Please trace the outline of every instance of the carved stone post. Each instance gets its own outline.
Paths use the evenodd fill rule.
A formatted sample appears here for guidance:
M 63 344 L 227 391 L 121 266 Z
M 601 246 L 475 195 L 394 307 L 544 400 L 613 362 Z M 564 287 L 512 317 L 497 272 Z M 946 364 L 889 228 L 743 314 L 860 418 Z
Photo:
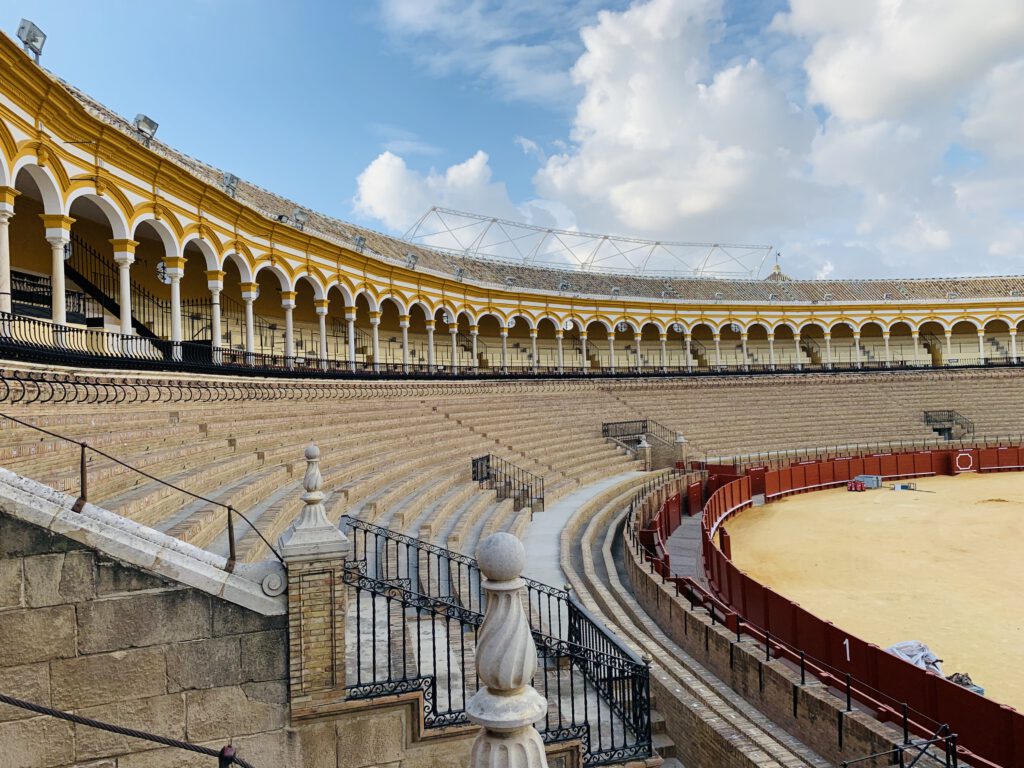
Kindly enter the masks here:
M 303 509 L 295 524 L 281 537 L 279 548 L 288 568 L 288 599 L 290 694 L 292 703 L 308 700 L 314 693 L 345 686 L 345 620 L 346 608 L 344 574 L 345 560 L 351 552 L 350 541 L 327 518 L 323 504 L 322 479 L 319 467 L 320 450 L 312 442 L 305 450 L 307 465 L 303 483 Z
M 476 658 L 478 675 L 484 684 L 468 702 L 466 708 L 468 718 L 483 728 L 472 745 L 470 768 L 548 768 L 543 740 L 533 725 L 544 717 L 548 703 L 530 684 L 538 665 L 534 641 L 521 601 L 521 594 L 525 583 L 520 577 L 525 561 L 525 551 L 521 542 L 512 534 L 494 533 L 482 542 L 477 553 L 480 569 L 486 579 L 482 584 L 487 596 L 485 617 L 478 635 Z
M 646 435 L 642 435 L 639 443 L 637 447 L 637 457 L 641 462 L 643 471 L 650 471 L 652 467 L 652 450 L 651 446 L 646 440 Z

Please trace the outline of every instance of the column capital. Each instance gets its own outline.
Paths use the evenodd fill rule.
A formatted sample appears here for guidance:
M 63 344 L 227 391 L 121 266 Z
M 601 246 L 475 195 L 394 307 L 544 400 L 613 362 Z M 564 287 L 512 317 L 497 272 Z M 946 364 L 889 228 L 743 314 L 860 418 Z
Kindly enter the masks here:
M 564 338 L 564 331 L 560 328 L 555 330 L 555 338 L 560 340 Z
M 977 334 L 979 337 L 983 337 L 985 335 L 985 331 L 982 327 L 982 329 L 978 329 Z
M 668 338 L 668 336 L 667 332 L 659 332 L 659 341 L 665 342 Z
M 882 332 L 882 335 L 883 339 L 889 339 L 890 337 L 890 331 L 886 330 Z
M 357 312 L 356 308 L 352 307 L 345 307 L 344 313 L 346 321 L 354 322 L 356 318 Z
M 13 208 L 16 197 L 21 194 L 18 190 L 13 187 L 5 186 L 0 186 L 0 212 L 7 212 L 13 214 Z
M 1017 329 L 1015 328 L 1010 328 L 1009 331 L 1009 335 L 1014 337 L 1017 333 Z
M 508 337 L 509 333 L 509 329 L 502 327 L 504 328 L 500 328 L 500 336 L 503 337 Z
M 71 226 L 75 221 L 73 218 L 58 214 L 40 214 L 40 218 L 43 222 L 46 232 L 47 239 L 54 237 L 63 237 L 65 240 L 69 238 Z
M 775 336 L 774 332 L 768 332 L 767 335 L 767 340 L 770 341 L 774 341 Z
M 259 297 L 259 287 L 257 283 L 253 282 L 242 282 L 240 285 L 242 299 L 248 301 L 252 301 Z
M 219 270 L 208 270 L 206 273 L 208 288 L 209 290 L 218 292 L 223 290 L 223 280 L 226 272 Z
M 184 257 L 175 256 L 177 257 L 165 257 L 163 260 L 167 270 L 184 270 L 186 261 Z
M 139 243 L 131 239 L 111 239 L 107 242 L 111 244 L 115 253 L 115 259 L 118 254 L 126 254 L 134 257 L 135 250 Z
M 282 291 L 280 295 L 283 309 L 294 309 L 296 305 L 296 291 Z
M 913 329 L 912 328 L 911 333 L 912 338 L 916 339 L 919 338 L 920 332 L 919 330 Z
M 370 321 L 373 322 L 375 319 L 378 323 L 382 314 L 380 311 L 370 311 L 369 314 Z
M 538 337 L 538 330 L 534 328 L 531 328 L 529 332 L 530 338 L 534 339 Z
M 325 315 L 328 313 L 329 303 L 329 299 L 314 299 L 313 303 L 317 315 Z
M 399 318 L 400 323 L 406 323 L 406 325 L 408 325 L 410 321 L 410 315 L 408 314 L 401 314 L 400 313 Z
M 474 324 L 469 326 L 469 331 L 471 335 L 476 335 L 479 333 L 479 329 L 478 325 Z
M 952 330 L 950 329 L 944 329 L 944 334 L 947 339 L 952 337 Z

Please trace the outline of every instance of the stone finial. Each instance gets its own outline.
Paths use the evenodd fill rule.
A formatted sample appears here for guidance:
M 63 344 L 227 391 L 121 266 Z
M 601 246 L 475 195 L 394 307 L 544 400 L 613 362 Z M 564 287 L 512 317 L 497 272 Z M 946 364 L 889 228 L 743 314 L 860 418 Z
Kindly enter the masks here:
M 544 717 L 548 703 L 530 684 L 538 665 L 536 649 L 528 620 L 522 607 L 521 596 L 525 583 L 520 576 L 525 562 L 525 550 L 517 537 L 503 532 L 488 536 L 478 547 L 477 558 L 485 579 L 482 586 L 487 595 L 485 617 L 478 635 L 476 654 L 477 672 L 483 685 L 466 705 L 468 719 L 483 726 L 472 747 L 469 768 L 548 768 L 542 739 L 533 725 Z
M 304 493 L 301 498 L 305 505 L 297 520 L 281 538 L 279 544 L 284 560 L 296 559 L 311 560 L 343 558 L 350 552 L 350 544 L 346 536 L 327 518 L 323 502 L 324 495 L 321 489 L 323 480 L 319 467 L 320 450 L 313 442 L 305 448 L 306 469 L 303 480 Z
M 641 435 L 640 441 L 637 447 L 641 450 L 650 448 L 650 444 L 646 441 L 646 435 Z

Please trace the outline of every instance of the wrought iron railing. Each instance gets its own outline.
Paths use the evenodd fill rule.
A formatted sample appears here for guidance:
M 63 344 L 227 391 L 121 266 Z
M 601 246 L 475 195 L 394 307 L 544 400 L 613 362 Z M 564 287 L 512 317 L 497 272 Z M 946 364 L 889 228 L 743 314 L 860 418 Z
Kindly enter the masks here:
M 676 432 L 664 425 L 652 419 L 639 419 L 635 420 L 602 423 L 602 437 L 612 439 L 623 442 L 627 442 L 649 434 L 655 437 L 662 442 L 669 444 L 675 443 Z
M 432 728 L 466 723 L 465 704 L 479 686 L 473 658 L 477 631 L 483 617 L 486 600 L 480 572 L 475 559 L 347 516 L 340 522 L 354 544 L 347 581 L 354 589 L 354 598 L 348 607 L 348 620 L 355 628 L 348 641 L 356 647 L 346 678 L 350 698 L 369 698 L 413 691 L 423 693 L 425 725 Z M 649 667 L 588 614 L 566 591 L 526 579 L 524 602 L 539 657 L 539 669 L 532 683 L 549 701 L 547 716 L 537 726 L 546 742 L 580 739 L 584 746 L 584 763 L 593 766 L 644 758 L 651 755 Z
M 924 412 L 924 423 L 930 426 L 951 425 L 959 426 L 962 430 L 962 434 L 973 434 L 975 430 L 974 422 L 956 410 L 934 410 Z
M 492 454 L 489 454 L 472 459 L 471 465 L 472 479 L 482 487 L 496 490 L 498 500 L 513 499 L 513 509 L 517 511 L 529 506 L 532 514 L 544 510 L 544 479 L 536 475 Z

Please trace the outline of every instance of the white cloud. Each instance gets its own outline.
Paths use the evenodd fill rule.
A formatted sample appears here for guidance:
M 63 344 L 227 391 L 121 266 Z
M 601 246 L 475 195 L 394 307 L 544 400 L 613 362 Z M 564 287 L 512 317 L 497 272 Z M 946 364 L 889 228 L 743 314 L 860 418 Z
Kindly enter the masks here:
M 975 146 L 982 149 L 1001 159 L 1024 159 L 1024 133 L 1021 122 L 1021 107 L 1024 103 L 1024 57 L 998 66 L 989 72 L 979 88 L 963 127 L 964 136 Z

